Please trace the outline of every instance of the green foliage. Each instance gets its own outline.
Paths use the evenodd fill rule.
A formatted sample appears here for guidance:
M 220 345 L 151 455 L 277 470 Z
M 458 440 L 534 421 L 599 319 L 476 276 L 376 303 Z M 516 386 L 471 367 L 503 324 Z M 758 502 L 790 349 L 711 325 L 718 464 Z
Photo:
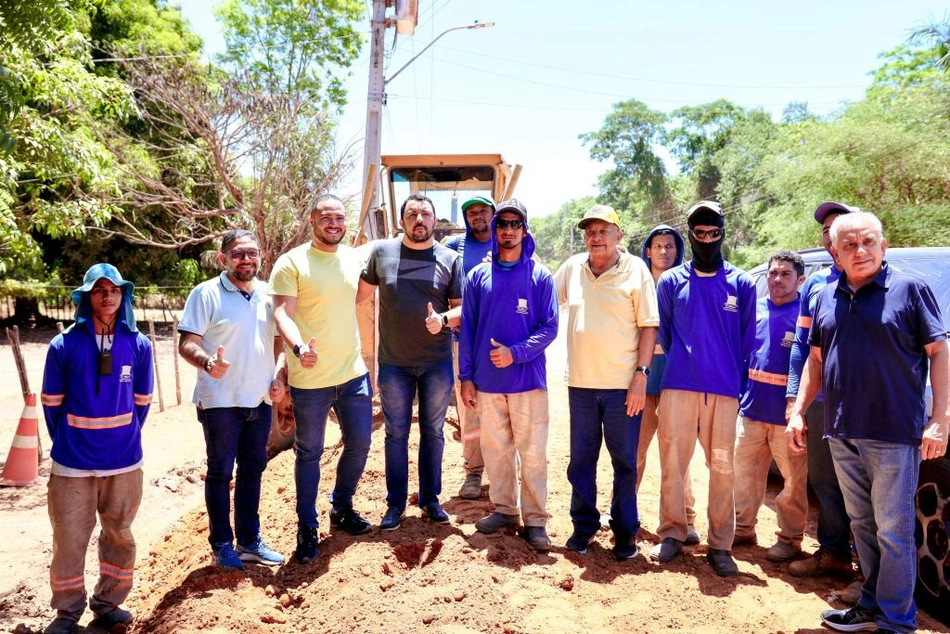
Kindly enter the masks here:
M 575 226 L 587 210 L 598 201 L 590 197 L 565 202 L 557 212 L 531 221 L 530 228 L 536 244 L 536 254 L 551 271 L 555 271 L 563 261 L 572 255 L 585 249 L 582 232 Z
M 357 0 L 223 0 L 215 9 L 215 14 L 222 23 L 227 50 L 218 59 L 234 78 L 241 74 L 243 87 L 247 90 L 272 95 L 293 93 L 306 95 L 316 112 L 331 107 L 340 108 L 346 102 L 342 74 L 358 56 L 363 40 L 353 23 L 363 15 L 364 2 Z

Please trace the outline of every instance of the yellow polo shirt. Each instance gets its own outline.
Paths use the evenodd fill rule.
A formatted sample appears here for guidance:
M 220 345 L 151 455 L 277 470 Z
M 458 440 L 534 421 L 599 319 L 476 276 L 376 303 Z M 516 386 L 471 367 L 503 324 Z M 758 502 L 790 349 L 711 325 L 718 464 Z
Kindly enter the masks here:
M 302 389 L 315 389 L 339 385 L 363 375 L 368 371 L 361 355 L 361 346 L 356 314 L 355 300 L 364 259 L 352 248 L 342 245 L 332 254 L 315 249 L 309 242 L 287 252 L 278 259 L 271 274 L 269 294 L 296 297 L 294 320 L 305 344 L 314 336 L 318 361 L 314 368 L 303 368 L 291 350 L 286 350 L 290 386 Z
M 628 389 L 637 365 L 640 328 L 659 326 L 659 317 L 654 280 L 648 268 L 641 258 L 624 252 L 615 266 L 596 277 L 591 273 L 586 252 L 571 257 L 561 265 L 554 277 L 560 306 L 567 309 L 567 347 L 568 353 L 567 380 L 568 386 L 595 389 Z

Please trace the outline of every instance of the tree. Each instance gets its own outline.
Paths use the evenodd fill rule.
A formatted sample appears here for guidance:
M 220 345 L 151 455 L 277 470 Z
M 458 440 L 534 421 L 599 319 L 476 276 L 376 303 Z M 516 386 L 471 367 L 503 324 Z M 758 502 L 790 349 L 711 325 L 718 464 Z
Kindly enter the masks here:
M 713 157 L 728 145 L 732 130 L 745 116 L 745 110 L 726 100 L 721 99 L 711 103 L 679 108 L 671 113 L 670 120 L 675 127 L 665 132 L 663 139 L 678 162 L 682 172 L 692 176 L 696 181 L 696 194 L 698 199 L 708 199 L 714 197 L 721 175 Z
M 950 71 L 950 13 L 944 15 L 942 21 L 933 21 L 914 31 L 909 39 L 911 44 L 922 44 L 930 48 L 934 55 L 933 65 L 945 71 Z

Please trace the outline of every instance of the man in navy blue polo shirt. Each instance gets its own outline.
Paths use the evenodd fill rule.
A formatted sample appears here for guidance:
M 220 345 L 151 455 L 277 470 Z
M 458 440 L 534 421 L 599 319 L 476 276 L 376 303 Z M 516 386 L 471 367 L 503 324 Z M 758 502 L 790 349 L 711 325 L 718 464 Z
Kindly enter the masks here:
M 948 399 L 948 352 L 945 327 L 932 291 L 924 282 L 890 267 L 884 260 L 886 245 L 880 221 L 871 213 L 855 212 L 837 217 L 831 228 L 832 251 L 843 272 L 837 283 L 827 285 L 819 294 L 809 336 L 810 352 L 796 402 L 790 416 L 790 427 L 798 432 L 793 440 L 804 446 L 802 415 L 821 387 L 825 395 L 825 427 L 865 579 L 858 604 L 849 610 L 826 610 L 821 613 L 823 623 L 836 631 L 916 631 L 917 621 L 913 591 L 916 574 L 915 519 L 914 497 L 920 460 L 945 456 L 950 418 Z M 928 366 L 933 393 L 933 415 L 926 421 L 924 398 Z

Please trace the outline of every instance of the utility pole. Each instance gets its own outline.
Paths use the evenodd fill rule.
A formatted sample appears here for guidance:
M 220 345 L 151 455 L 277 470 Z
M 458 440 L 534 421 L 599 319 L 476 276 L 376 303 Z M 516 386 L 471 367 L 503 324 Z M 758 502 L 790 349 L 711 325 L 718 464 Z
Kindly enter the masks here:
M 373 0 L 373 11 L 371 19 L 371 43 L 367 100 L 367 110 L 364 145 L 363 185 L 371 188 L 369 211 L 361 228 L 369 240 L 382 237 L 383 227 L 379 227 L 375 210 L 379 205 L 379 191 L 376 178 L 372 184 L 366 182 L 371 165 L 379 164 L 381 153 L 382 109 L 386 102 L 383 55 L 385 36 L 387 25 L 385 15 L 387 0 Z

